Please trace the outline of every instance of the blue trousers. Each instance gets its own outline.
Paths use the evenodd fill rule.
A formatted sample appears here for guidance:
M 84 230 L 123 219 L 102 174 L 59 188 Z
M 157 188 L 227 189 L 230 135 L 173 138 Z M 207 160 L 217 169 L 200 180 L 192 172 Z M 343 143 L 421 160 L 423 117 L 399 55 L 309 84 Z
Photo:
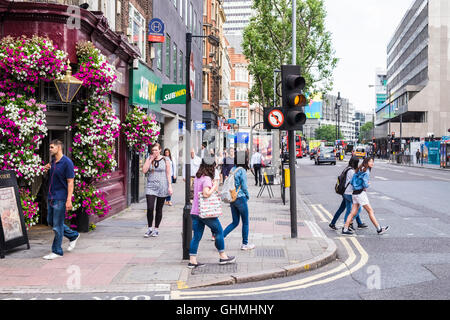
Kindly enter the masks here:
M 343 194 L 343 199 L 339 208 L 335 214 L 331 224 L 335 225 L 341 214 L 346 210 L 346 212 L 344 222 L 348 220 L 347 219 L 351 211 L 353 203 L 351 195 Z M 355 218 L 359 226 L 362 222 L 360 218 L 360 213 L 362 208 L 360 207 Z
M 193 232 L 194 234 L 190 244 L 189 255 L 192 256 L 196 256 L 198 251 L 199 244 L 202 238 L 205 226 L 208 226 L 211 230 L 215 237 L 215 245 L 217 249 L 220 253 L 225 251 L 225 246 L 222 226 L 218 218 L 214 218 L 204 219 L 201 218 L 197 215 L 191 215 Z
M 48 200 L 48 208 L 47 223 L 51 226 L 53 230 L 55 235 L 54 240 L 52 246 L 52 252 L 59 255 L 63 255 L 62 245 L 63 237 L 67 237 L 71 241 L 75 240 L 79 236 L 78 232 L 71 229 L 64 223 L 65 219 L 66 206 L 65 205 L 66 202 L 63 200 Z
M 225 239 L 228 234 L 236 228 L 239 224 L 240 218 L 242 218 L 242 224 L 243 222 L 242 230 L 242 234 L 243 244 L 246 245 L 248 244 L 249 224 L 249 214 L 247 201 L 246 197 L 237 198 L 235 202 L 231 203 L 230 208 L 231 206 L 232 218 L 232 223 L 225 228 L 224 235 Z

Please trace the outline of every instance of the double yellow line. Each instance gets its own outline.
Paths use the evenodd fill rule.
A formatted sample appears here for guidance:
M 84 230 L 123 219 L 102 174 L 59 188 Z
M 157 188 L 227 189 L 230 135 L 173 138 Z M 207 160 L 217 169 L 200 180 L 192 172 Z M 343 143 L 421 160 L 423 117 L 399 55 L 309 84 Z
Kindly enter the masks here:
M 363 267 L 368 261 L 369 256 L 359 243 L 356 238 L 338 238 L 348 253 L 348 257 L 346 261 L 335 268 L 298 280 L 286 282 L 274 285 L 255 287 L 240 289 L 192 291 L 175 290 L 171 292 L 171 299 L 195 299 L 218 298 L 245 296 L 249 296 L 278 293 L 288 291 L 298 290 L 331 282 L 350 275 Z M 359 254 L 359 261 L 353 265 L 357 259 L 355 252 L 350 244 L 352 244 Z

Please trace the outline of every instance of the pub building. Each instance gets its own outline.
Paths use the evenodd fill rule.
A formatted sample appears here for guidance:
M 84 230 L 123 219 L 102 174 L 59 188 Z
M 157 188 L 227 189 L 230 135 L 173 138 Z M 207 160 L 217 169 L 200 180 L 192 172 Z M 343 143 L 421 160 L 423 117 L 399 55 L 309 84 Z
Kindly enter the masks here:
M 30 38 L 34 35 L 45 36 L 51 39 L 58 48 L 68 53 L 74 75 L 78 69 L 76 51 L 76 44 L 83 40 L 92 42 L 116 69 L 117 79 L 110 95 L 107 96 L 120 121 L 124 121 L 129 108 L 129 71 L 134 59 L 140 56 L 139 50 L 128 42 L 127 37 L 111 30 L 106 19 L 101 12 L 79 9 L 79 28 L 74 27 L 70 22 L 71 16 L 68 6 L 59 4 L 35 2 L 16 2 L 0 0 L 0 38 L 8 36 L 19 37 L 24 35 Z M 72 124 L 72 110 L 78 99 L 87 98 L 87 90 L 82 87 L 71 103 L 63 103 L 53 82 L 41 82 L 36 91 L 36 99 L 47 105 L 46 117 L 48 132 L 39 150 L 42 160 L 46 163 L 50 161 L 49 150 L 49 142 L 54 139 L 61 139 L 64 144 L 64 154 L 71 158 L 71 151 L 72 134 L 67 128 Z M 105 179 L 96 184 L 97 189 L 105 192 L 111 210 L 107 217 L 116 214 L 126 208 L 130 202 L 128 194 L 128 189 L 130 176 L 129 169 L 130 155 L 123 133 L 116 141 L 116 158 L 118 166 L 109 179 Z M 40 223 L 46 223 L 47 210 L 46 205 L 48 186 L 46 175 L 36 179 L 33 185 L 33 191 L 39 190 L 37 199 L 40 205 Z M 91 216 L 89 223 L 95 223 L 102 219 L 96 216 Z

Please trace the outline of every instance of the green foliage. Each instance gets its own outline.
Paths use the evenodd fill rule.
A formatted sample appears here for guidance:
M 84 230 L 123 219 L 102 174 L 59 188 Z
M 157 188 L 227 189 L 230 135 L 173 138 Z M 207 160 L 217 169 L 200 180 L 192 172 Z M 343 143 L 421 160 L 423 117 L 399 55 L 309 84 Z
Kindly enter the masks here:
M 372 122 L 367 122 L 369 123 L 365 123 L 360 129 L 360 133 L 359 138 L 360 142 L 366 142 L 372 139 L 372 131 L 374 127 L 374 123 Z
M 329 142 L 335 142 L 336 138 L 336 126 L 332 125 L 327 125 L 319 127 L 315 131 L 315 135 L 317 140 L 325 140 Z M 343 140 L 344 138 L 342 132 L 339 132 L 339 140 Z
M 280 68 L 282 64 L 292 64 L 292 2 L 288 0 L 254 0 L 253 7 L 255 11 L 255 16 L 251 18 L 250 23 L 244 31 L 243 48 L 245 55 L 250 62 L 248 69 L 250 73 L 254 78 L 254 85 L 249 93 L 249 103 L 258 103 L 265 107 L 273 105 L 273 71 Z M 305 92 L 313 93 L 320 92 L 327 93 L 332 87 L 332 73 L 337 63 L 331 44 L 331 34 L 325 30 L 325 20 L 326 14 L 323 0 L 297 0 L 297 64 L 301 66 L 302 74 L 306 81 Z

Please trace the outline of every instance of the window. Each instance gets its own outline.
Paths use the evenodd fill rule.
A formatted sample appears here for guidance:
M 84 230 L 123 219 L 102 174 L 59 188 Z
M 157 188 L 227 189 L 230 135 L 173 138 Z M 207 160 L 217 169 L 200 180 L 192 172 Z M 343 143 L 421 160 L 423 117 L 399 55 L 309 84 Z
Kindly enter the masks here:
M 246 68 L 244 67 L 237 67 L 235 70 L 235 80 L 238 81 L 244 82 L 248 82 L 248 72 Z
M 186 27 L 188 27 L 188 7 L 190 3 L 188 2 L 190 1 L 187 1 L 185 6 L 185 10 L 184 14 Z
M 248 126 L 248 109 L 246 108 L 239 108 L 235 109 L 237 124 L 238 122 L 239 126 Z
M 184 65 L 183 60 L 184 62 L 183 53 L 180 49 L 179 56 L 179 82 L 182 83 L 183 83 L 183 77 L 184 71 L 185 71 L 183 67 Z
M 203 75 L 203 102 L 208 102 L 208 90 L 209 74 L 204 72 Z
M 128 38 L 130 42 L 138 47 L 140 51 L 142 60 L 145 60 L 146 36 L 145 37 L 146 31 L 146 20 L 132 4 L 129 4 L 129 23 Z
M 193 32 L 193 7 L 192 3 L 190 3 L 189 12 L 189 28 L 190 32 Z
M 173 45 L 173 63 L 174 67 L 173 72 L 173 80 L 176 84 L 177 83 L 178 67 L 177 50 L 177 46 L 174 42 Z
M 156 57 L 156 65 L 159 70 L 162 70 L 162 43 L 155 43 Z
M 248 92 L 246 88 L 241 88 L 237 87 L 239 88 L 235 88 L 235 101 L 247 101 L 248 99 Z
M 170 73 L 171 55 L 171 39 L 169 35 L 167 33 L 166 38 L 166 44 L 165 42 L 166 47 L 166 51 L 165 66 L 166 67 L 165 72 L 168 78 L 170 78 L 171 74 Z
M 184 14 L 183 9 L 184 1 L 186 0 L 180 0 L 179 7 L 179 13 L 182 20 L 183 20 L 183 12 Z

